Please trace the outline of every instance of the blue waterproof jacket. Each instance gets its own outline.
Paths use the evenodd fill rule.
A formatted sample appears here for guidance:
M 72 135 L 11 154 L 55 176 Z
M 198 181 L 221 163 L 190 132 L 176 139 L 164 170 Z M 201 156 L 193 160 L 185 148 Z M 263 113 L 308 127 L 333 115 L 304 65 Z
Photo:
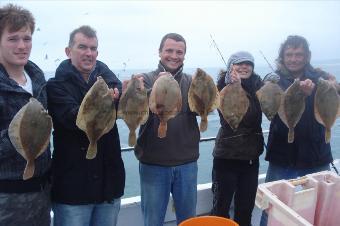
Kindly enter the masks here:
M 268 147 L 265 159 L 270 162 L 284 167 L 289 166 L 304 169 L 316 167 L 332 162 L 333 158 L 332 157 L 330 144 L 325 144 L 325 128 L 316 121 L 314 114 L 314 100 L 316 89 L 314 89 L 311 95 L 306 98 L 305 103 L 305 110 L 300 120 L 297 124 L 294 130 L 295 134 L 294 141 L 292 144 L 288 143 L 288 128 L 281 120 L 277 113 L 270 125 L 270 129 L 267 147 Z M 277 73 L 280 77 L 279 85 L 284 91 L 294 82 L 294 78 L 287 73 L 278 70 Z M 321 74 L 310 66 L 305 69 L 304 77 L 300 80 L 310 79 L 316 84 Z

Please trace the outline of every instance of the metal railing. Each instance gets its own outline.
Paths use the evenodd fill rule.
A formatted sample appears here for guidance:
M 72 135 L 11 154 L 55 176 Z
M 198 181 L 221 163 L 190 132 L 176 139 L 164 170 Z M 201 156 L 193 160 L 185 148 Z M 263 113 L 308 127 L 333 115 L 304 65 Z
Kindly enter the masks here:
M 203 142 L 213 141 L 217 138 L 215 137 L 204 137 L 206 138 L 201 138 L 200 141 L 200 143 Z M 133 151 L 134 149 L 134 147 L 124 147 L 126 148 L 122 148 L 121 151 L 124 152 Z M 269 130 L 264 130 L 262 131 L 264 135 L 269 133 Z

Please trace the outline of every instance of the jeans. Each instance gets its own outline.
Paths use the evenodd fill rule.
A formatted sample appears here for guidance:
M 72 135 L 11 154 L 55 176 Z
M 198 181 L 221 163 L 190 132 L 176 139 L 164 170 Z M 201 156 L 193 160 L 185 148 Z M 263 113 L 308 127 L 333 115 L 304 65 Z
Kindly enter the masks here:
M 114 226 L 117 224 L 118 214 L 119 213 L 121 200 L 119 198 L 111 201 L 99 204 L 74 205 L 55 203 L 52 204 L 52 208 L 54 213 L 53 224 L 55 226 Z
M 170 194 L 171 192 L 174 202 L 176 213 L 177 224 L 196 215 L 197 191 L 197 161 L 177 166 L 169 167 L 151 165 L 140 163 L 139 167 L 141 190 L 141 207 L 145 226 L 163 226 L 165 216 Z
M 271 163 L 269 163 L 269 164 L 266 176 L 265 182 L 269 182 L 284 179 L 288 180 L 289 179 L 295 179 L 295 178 L 304 176 L 307 174 L 309 174 L 327 170 L 331 170 L 329 164 L 313 168 L 303 169 L 298 169 L 291 167 L 282 167 L 278 165 Z M 268 214 L 264 211 L 263 210 L 260 222 L 260 226 L 267 226 L 268 218 Z

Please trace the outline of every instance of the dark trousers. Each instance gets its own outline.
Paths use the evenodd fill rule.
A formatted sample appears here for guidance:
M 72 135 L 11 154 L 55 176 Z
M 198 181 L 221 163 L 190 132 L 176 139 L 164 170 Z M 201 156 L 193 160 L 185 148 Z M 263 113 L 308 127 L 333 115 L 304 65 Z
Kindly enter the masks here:
M 217 159 L 215 158 L 213 163 L 212 180 L 213 204 L 212 215 L 230 218 L 229 211 L 233 196 L 234 196 L 234 220 L 241 226 L 250 226 L 252 213 L 255 203 L 255 199 L 258 183 L 259 161 L 258 159 L 252 161 L 246 160 L 235 160 Z

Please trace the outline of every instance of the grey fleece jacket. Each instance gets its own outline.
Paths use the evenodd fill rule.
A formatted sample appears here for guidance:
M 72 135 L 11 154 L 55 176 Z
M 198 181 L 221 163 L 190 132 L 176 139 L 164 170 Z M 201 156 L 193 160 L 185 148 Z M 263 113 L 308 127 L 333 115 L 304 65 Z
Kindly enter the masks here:
M 199 146 L 200 134 L 196 118 L 196 114 L 190 111 L 188 103 L 188 91 L 192 80 L 191 76 L 182 72 L 182 68 L 180 68 L 178 72 L 174 76 L 175 80 L 179 83 L 182 95 L 182 110 L 173 118 L 167 122 L 167 134 L 165 138 L 158 138 L 157 134 L 159 123 L 158 116 L 150 112 L 149 118 L 145 124 L 141 126 L 135 149 L 135 154 L 141 163 L 164 166 L 175 166 L 195 161 L 199 158 Z M 159 73 L 165 71 L 164 67 L 160 63 L 157 70 L 144 74 L 144 84 L 147 89 L 151 89 Z

